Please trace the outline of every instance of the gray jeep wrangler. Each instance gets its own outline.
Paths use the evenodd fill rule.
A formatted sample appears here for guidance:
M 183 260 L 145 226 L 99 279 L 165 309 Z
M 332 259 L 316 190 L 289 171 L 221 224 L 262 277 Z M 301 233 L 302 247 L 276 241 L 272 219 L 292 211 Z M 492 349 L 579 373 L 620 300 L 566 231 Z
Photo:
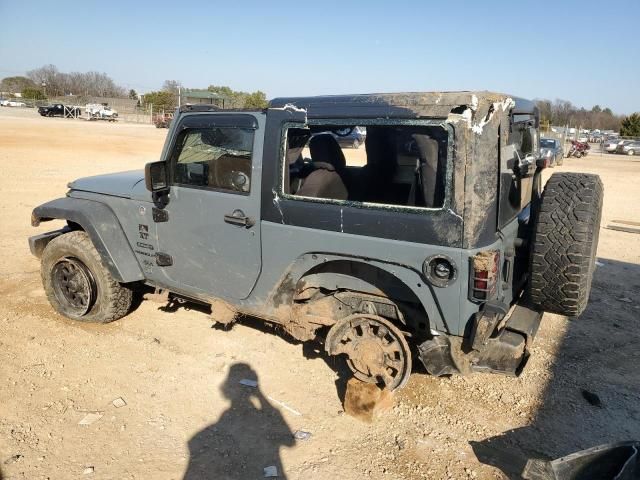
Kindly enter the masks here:
M 209 106 L 187 105 L 176 111 L 160 160 L 146 165 L 145 170 L 82 178 L 69 184 L 67 196 L 41 205 L 33 210 L 32 225 L 55 219 L 66 219 L 67 227 L 29 238 L 32 253 L 41 258 L 44 290 L 56 312 L 80 321 L 109 322 L 128 314 L 135 288 L 145 284 L 178 301 L 187 299 L 211 305 L 213 319 L 227 325 L 243 314 L 279 325 L 298 341 L 319 341 L 328 354 L 343 357 L 356 378 L 395 390 L 406 383 L 417 358 L 432 375 L 486 371 L 517 375 L 524 369 L 543 311 L 577 317 L 586 307 L 591 286 L 604 191 L 598 176 L 569 173 L 554 174 L 541 191 L 541 173 L 548 161 L 539 155 L 538 112 L 533 102 L 490 92 L 452 92 L 361 95 L 274 99 L 265 111 L 219 110 Z M 366 136 L 364 149 L 341 149 L 339 140 L 355 131 Z

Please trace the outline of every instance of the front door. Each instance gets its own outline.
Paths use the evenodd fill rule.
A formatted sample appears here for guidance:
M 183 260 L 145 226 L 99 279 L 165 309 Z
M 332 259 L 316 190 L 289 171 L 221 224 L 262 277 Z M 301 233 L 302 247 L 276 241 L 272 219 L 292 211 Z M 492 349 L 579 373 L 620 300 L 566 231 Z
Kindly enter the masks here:
M 165 209 L 167 220 L 156 223 L 159 247 L 159 263 L 171 263 L 161 268 L 168 286 L 180 291 L 194 291 L 202 294 L 231 299 L 244 299 L 249 295 L 259 275 L 261 267 L 260 208 L 261 163 L 265 121 L 265 115 L 256 113 L 194 113 L 184 115 L 173 131 L 173 139 L 166 152 L 170 183 L 169 201 Z

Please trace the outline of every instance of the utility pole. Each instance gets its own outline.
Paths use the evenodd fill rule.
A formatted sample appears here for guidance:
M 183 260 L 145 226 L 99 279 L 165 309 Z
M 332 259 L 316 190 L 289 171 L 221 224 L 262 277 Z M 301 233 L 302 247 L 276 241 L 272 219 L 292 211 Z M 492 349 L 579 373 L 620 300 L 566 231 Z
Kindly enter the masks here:
M 178 108 L 182 107 L 181 106 L 181 87 L 182 86 L 178 85 Z

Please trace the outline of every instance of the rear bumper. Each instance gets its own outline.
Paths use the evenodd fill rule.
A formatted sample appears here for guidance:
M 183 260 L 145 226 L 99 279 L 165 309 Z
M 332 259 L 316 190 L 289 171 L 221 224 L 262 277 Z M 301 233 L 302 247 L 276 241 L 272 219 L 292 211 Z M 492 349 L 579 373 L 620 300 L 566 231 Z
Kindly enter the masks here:
M 468 374 L 478 370 L 517 376 L 522 372 L 529 358 L 531 346 L 538 329 L 543 312 L 533 310 L 523 303 L 519 303 L 509 310 L 506 305 L 488 304 L 474 317 L 471 335 L 467 338 L 448 336 L 436 336 L 418 346 L 420 358 L 428 372 L 437 376 L 457 373 Z

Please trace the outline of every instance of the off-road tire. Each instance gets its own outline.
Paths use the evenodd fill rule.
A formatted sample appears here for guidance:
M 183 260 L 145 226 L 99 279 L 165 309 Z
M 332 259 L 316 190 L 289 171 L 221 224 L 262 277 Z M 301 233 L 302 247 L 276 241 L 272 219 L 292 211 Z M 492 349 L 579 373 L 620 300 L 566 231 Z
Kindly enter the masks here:
M 578 316 L 585 310 L 588 300 L 594 271 L 603 200 L 603 185 L 598 175 L 570 173 L 556 173 L 548 181 L 543 192 L 534 225 L 532 237 L 530 272 L 531 277 L 528 286 L 528 295 L 534 307 L 544 311 L 569 316 Z
M 41 275 L 44 288 L 47 298 L 56 311 L 65 317 L 85 322 L 106 323 L 116 320 L 126 315 L 131 307 L 133 294 L 132 290 L 122 285 L 113 278 L 108 270 L 102 263 L 100 256 L 86 232 L 82 231 L 73 231 L 55 238 L 45 247 L 41 260 Z M 95 289 L 93 293 L 94 300 L 87 312 L 81 315 L 76 314 L 63 302 L 58 299 L 54 290 L 54 277 L 52 273 L 56 264 L 66 258 L 78 262 L 88 270 L 92 278 Z

